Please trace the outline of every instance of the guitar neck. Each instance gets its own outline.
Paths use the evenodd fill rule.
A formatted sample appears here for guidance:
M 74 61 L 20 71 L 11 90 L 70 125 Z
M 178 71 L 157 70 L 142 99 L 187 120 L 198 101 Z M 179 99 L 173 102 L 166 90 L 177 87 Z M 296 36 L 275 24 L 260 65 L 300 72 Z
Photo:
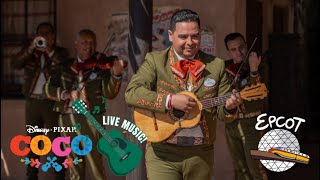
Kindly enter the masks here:
M 207 99 L 200 101 L 202 103 L 203 107 L 203 109 L 205 109 L 217 106 L 223 105 L 227 102 L 225 101 L 231 96 L 229 95 L 224 95 L 226 96 L 221 96 L 213 98 Z
M 112 140 L 112 137 L 109 136 L 107 132 L 96 120 L 87 110 L 83 115 L 85 115 L 85 116 L 89 121 L 99 132 L 110 144 Z

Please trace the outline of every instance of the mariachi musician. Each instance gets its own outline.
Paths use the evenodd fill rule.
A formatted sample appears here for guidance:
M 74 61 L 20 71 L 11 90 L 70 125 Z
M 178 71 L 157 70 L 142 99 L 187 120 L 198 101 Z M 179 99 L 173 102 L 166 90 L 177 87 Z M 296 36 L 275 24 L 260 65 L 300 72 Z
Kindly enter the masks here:
M 57 46 L 55 41 L 56 33 L 55 27 L 51 24 L 47 22 L 42 22 L 37 27 L 36 32 L 36 36 L 30 44 L 12 57 L 12 67 L 24 70 L 24 76 L 23 93 L 26 98 L 25 114 L 26 116 L 26 125 L 30 125 L 34 127 L 43 128 L 45 127 L 50 129 L 54 127 L 58 126 L 57 120 L 59 113 L 51 111 L 55 102 L 45 97 L 42 87 L 48 79 L 48 78 L 56 73 L 58 65 L 69 59 L 69 54 L 66 48 Z M 38 179 L 39 169 L 31 166 L 27 166 L 27 174 L 28 179 Z M 61 171 L 55 173 L 55 179 L 63 180 L 65 177 L 65 172 L 62 168 Z M 59 137 L 60 133 L 50 132 L 46 135 L 52 140 Z M 27 156 L 30 159 L 39 159 L 40 157 L 31 151 Z M 32 138 L 40 134 L 38 132 L 29 134 Z M 65 159 L 58 157 L 56 162 L 62 163 Z
M 227 95 L 230 90 L 230 86 L 227 75 L 225 71 L 223 60 L 200 51 L 200 44 L 201 34 L 200 19 L 197 13 L 191 10 L 183 9 L 174 13 L 170 22 L 170 29 L 168 33 L 172 46 L 163 51 L 147 53 L 144 62 L 140 67 L 138 71 L 131 79 L 126 90 L 125 96 L 127 104 L 135 108 L 135 111 L 141 109 L 151 112 L 149 118 L 143 124 L 150 122 L 155 125 L 146 129 L 145 134 L 149 133 L 145 156 L 146 160 L 146 167 L 148 179 L 157 180 L 168 179 L 173 180 L 190 179 L 205 180 L 210 179 L 213 173 L 212 169 L 213 163 L 213 144 L 216 133 L 216 124 L 218 119 L 225 121 L 232 121 L 236 115 L 237 107 L 242 101 L 238 93 L 225 98 L 225 103 L 218 107 L 210 107 L 211 102 L 206 100 L 214 97 Z M 173 124 L 180 123 L 180 116 L 176 117 L 173 121 L 169 119 L 162 119 L 156 120 L 157 116 L 152 114 L 162 113 L 164 116 L 173 109 L 180 110 L 181 114 L 191 114 L 198 110 L 202 112 L 196 114 L 201 116 L 199 121 L 193 127 L 187 128 L 178 128 L 164 138 L 152 141 L 151 136 L 155 133 L 165 133 L 169 131 L 169 128 L 161 128 L 160 123 L 168 121 Z M 203 108 L 199 108 L 197 99 L 204 101 Z M 136 123 L 140 119 L 135 117 Z M 190 95 L 179 94 L 183 92 Z M 188 122 L 183 120 L 181 123 Z
M 259 161 L 251 158 L 250 151 L 251 150 L 257 149 L 259 141 L 262 136 L 262 131 L 258 131 L 255 129 L 256 119 L 259 114 L 264 110 L 265 100 L 257 100 L 255 101 L 245 101 L 239 108 L 238 118 L 234 121 L 230 123 L 226 123 L 226 130 L 225 128 L 226 137 L 234 164 L 236 179 L 253 179 L 257 180 L 260 179 L 267 180 L 267 175 Z M 242 34 L 236 32 L 228 34 L 224 39 L 225 45 L 232 59 L 225 61 L 227 71 L 233 88 L 239 91 L 246 87 L 254 85 L 258 83 L 263 83 L 267 82 L 267 68 L 266 63 L 261 62 L 263 58 L 262 56 L 258 56 L 256 52 L 252 52 L 249 50 L 253 47 L 254 43 L 252 43 L 251 47 L 248 51 L 246 42 Z
M 84 29 L 78 32 L 75 45 L 77 56 L 61 66 L 60 74 L 51 77 L 44 86 L 45 93 L 48 98 L 56 101 L 54 111 L 60 112 L 59 121 L 59 125 L 63 127 L 70 127 L 80 123 L 81 128 L 77 133 L 73 132 L 70 133 L 62 132 L 62 136 L 66 137 L 70 135 L 71 139 L 78 135 L 86 135 L 91 139 L 93 144 L 96 144 L 101 136 L 99 132 L 92 126 L 85 116 L 73 113 L 71 103 L 75 100 L 79 98 L 85 102 L 87 106 L 87 111 L 91 113 L 100 124 L 102 124 L 102 116 L 104 115 L 105 109 L 104 97 L 108 99 L 113 99 L 118 94 L 121 84 L 121 72 L 124 66 L 121 60 L 119 60 L 115 57 L 107 57 L 103 54 L 96 52 L 96 35 L 92 30 Z M 83 159 L 83 161 L 77 165 L 70 167 L 70 179 L 85 179 L 86 173 L 86 165 L 91 170 L 92 178 L 97 180 L 106 177 L 102 160 L 103 160 L 102 155 L 98 152 L 96 148 L 92 148 L 92 151 L 84 157 L 77 157 Z M 71 151 L 68 158 L 77 158 L 75 153 Z M 69 147 L 71 145 L 65 145 Z

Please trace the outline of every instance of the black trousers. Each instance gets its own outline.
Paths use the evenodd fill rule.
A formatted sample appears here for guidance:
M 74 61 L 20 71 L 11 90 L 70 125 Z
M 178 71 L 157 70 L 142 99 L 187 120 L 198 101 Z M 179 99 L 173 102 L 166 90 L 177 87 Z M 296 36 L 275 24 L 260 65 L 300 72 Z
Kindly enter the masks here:
M 46 128 L 52 130 L 46 134 L 52 143 L 55 138 L 61 136 L 59 132 L 53 132 L 53 127 L 58 127 L 59 113 L 53 111 L 54 101 L 46 100 L 48 99 L 40 100 L 31 98 L 27 98 L 26 101 L 26 125 L 30 125 L 33 127 L 38 126 L 38 128 Z M 55 156 L 58 158 L 55 162 L 59 163 L 63 168 L 58 172 L 53 168 L 48 169 L 47 173 L 54 171 L 55 173 L 55 179 L 64 180 L 65 178 L 65 169 L 62 164 L 67 157 L 61 157 L 54 155 L 51 149 L 48 154 L 41 157 L 46 159 L 48 156 L 52 158 Z M 42 163 L 39 168 L 31 167 L 29 164 L 27 167 L 27 173 L 28 179 L 37 179 L 38 173 L 41 169 Z M 32 158 L 40 160 L 40 156 L 34 154 L 31 150 L 27 156 L 30 160 Z M 32 138 L 38 135 L 44 135 L 44 133 L 28 133 L 26 134 Z M 42 149 L 43 143 L 39 143 L 39 149 Z M 60 148 L 63 148 L 62 144 Z

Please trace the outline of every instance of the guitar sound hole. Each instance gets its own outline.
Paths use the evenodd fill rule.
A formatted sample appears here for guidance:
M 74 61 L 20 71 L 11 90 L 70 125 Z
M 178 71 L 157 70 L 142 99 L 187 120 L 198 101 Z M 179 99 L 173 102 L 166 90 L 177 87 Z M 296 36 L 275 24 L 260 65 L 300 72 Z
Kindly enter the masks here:
M 117 140 L 118 144 L 121 149 L 125 149 L 127 146 L 126 142 L 119 138 L 114 138 Z
M 113 147 L 114 147 L 118 146 L 118 141 L 117 140 L 113 140 L 110 142 L 110 146 Z
M 126 142 L 119 138 L 116 138 L 110 142 L 110 146 L 113 147 L 117 147 L 117 146 L 122 149 L 125 149 L 127 146 Z
M 173 116 L 179 119 L 183 117 L 185 114 L 185 112 L 177 109 L 173 109 L 173 110 L 172 114 L 175 115 Z

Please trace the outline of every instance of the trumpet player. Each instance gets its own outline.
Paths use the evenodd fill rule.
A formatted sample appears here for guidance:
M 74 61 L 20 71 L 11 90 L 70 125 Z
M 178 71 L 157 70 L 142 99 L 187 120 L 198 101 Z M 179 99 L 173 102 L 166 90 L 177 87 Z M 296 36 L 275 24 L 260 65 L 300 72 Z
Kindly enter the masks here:
M 58 126 L 58 121 L 59 113 L 52 111 L 55 102 L 45 97 L 43 90 L 43 86 L 48 79 L 52 74 L 56 73 L 57 67 L 60 63 L 68 59 L 68 53 L 67 49 L 55 45 L 55 29 L 53 25 L 47 22 L 43 22 L 38 25 L 36 31 L 36 36 L 29 45 L 28 47 L 22 49 L 22 50 L 12 57 L 11 63 L 14 68 L 19 69 L 24 69 L 24 74 L 25 80 L 23 86 L 23 91 L 26 101 L 25 109 L 26 119 L 26 125 L 37 126 L 40 128 L 46 128 L 50 129 Z M 32 167 L 28 164 L 27 169 L 27 179 L 38 180 L 38 168 Z M 55 172 L 55 179 L 63 180 L 65 177 L 64 167 L 60 172 Z M 61 135 L 56 132 L 50 132 L 46 135 L 52 140 Z M 39 159 L 39 156 L 30 151 L 30 153 L 26 156 L 30 159 Z M 58 157 L 57 161 L 59 164 L 63 163 L 64 158 Z M 40 134 L 38 133 L 33 133 L 31 134 L 26 134 L 32 138 Z

